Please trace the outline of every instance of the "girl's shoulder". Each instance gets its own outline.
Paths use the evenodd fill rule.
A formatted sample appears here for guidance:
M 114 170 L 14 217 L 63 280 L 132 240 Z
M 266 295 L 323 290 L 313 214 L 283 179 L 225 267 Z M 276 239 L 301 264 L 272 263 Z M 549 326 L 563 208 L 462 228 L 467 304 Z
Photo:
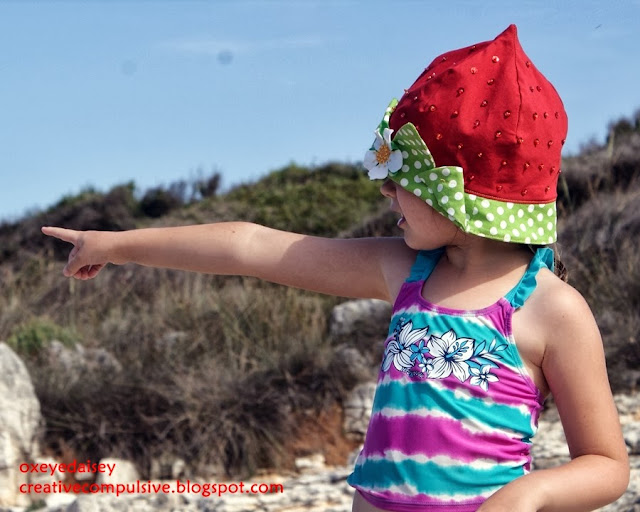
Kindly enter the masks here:
M 591 324 L 597 329 L 592 311 L 581 293 L 568 283 L 563 281 L 551 271 L 545 268 L 540 270 L 536 277 L 537 285 L 525 307 L 527 314 L 536 317 L 536 322 L 542 329 L 548 339 L 555 339 L 559 333 L 567 332 L 579 325 Z

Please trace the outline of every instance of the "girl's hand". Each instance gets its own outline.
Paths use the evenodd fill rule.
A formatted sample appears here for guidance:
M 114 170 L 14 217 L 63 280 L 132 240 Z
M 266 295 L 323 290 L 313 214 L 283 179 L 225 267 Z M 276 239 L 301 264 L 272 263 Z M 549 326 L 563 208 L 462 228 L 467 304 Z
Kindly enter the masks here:
M 63 274 L 67 277 L 73 277 L 76 279 L 85 280 L 94 278 L 109 261 L 109 247 L 108 238 L 115 233 L 91 231 L 78 231 L 69 229 L 54 227 L 43 227 L 42 232 L 46 235 L 51 236 L 70 243 L 74 246 L 69 254 L 68 261 L 63 270 Z

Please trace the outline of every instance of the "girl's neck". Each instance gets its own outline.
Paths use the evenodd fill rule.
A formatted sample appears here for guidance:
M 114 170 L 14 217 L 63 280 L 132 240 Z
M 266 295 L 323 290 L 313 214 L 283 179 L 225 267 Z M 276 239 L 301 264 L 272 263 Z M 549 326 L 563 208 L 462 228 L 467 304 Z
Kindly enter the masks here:
M 489 239 L 476 237 L 465 237 L 464 241 L 459 244 L 447 246 L 445 251 L 446 263 L 450 270 L 461 276 L 492 275 L 499 273 L 503 274 L 520 267 L 528 264 L 532 256 L 531 250 L 523 245 L 506 243 Z
M 424 284 L 421 291 L 423 298 L 434 304 L 455 309 L 481 309 L 494 303 L 516 285 L 530 262 L 533 255 L 528 247 L 522 245 L 510 244 L 472 237 L 469 243 L 446 246 L 445 254 L 441 257 L 432 274 Z

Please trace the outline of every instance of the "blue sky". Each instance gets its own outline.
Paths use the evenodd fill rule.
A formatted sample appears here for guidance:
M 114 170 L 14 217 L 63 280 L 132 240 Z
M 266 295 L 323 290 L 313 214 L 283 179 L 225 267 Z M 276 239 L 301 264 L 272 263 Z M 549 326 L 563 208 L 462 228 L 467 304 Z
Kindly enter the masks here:
M 17 219 L 27 211 L 45 207 L 90 185 L 105 191 L 113 185 L 134 180 L 140 190 L 218 170 L 223 174 L 223 187 L 249 181 L 293 161 L 306 165 L 335 161 L 360 161 L 390 98 L 399 97 L 433 58 L 444 51 L 491 39 L 512 23 L 517 23 L 521 42 L 529 56 L 558 89 L 569 115 L 569 136 L 564 151 L 574 152 L 591 138 L 603 141 L 608 122 L 640 109 L 640 30 L 640 0 L 555 0 L 546 2 L 486 0 L 410 1 L 246 1 L 92 0 L 58 1 L 0 0 L 0 219 Z

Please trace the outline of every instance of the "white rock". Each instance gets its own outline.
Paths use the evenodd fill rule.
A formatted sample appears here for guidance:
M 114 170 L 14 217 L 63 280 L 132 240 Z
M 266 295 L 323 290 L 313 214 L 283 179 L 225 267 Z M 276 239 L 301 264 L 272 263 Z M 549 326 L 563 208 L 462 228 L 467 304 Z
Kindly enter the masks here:
M 630 423 L 622 425 L 623 434 L 625 442 L 629 449 L 630 454 L 636 455 L 640 454 L 640 423 Z
M 302 457 L 296 458 L 294 463 L 297 470 L 300 471 L 314 471 L 321 470 L 325 468 L 325 456 L 321 453 L 317 453 L 306 457 Z
M 343 405 L 344 414 L 343 427 L 345 435 L 351 439 L 358 441 L 363 440 L 369 424 L 373 402 L 373 398 L 376 387 L 376 382 L 368 382 L 357 385 L 349 394 Z
M 37 454 L 36 436 L 41 421 L 40 408 L 29 374 L 22 360 L 4 343 L 0 341 L 0 506 L 29 506 L 29 497 L 19 492 L 20 485 L 28 483 L 29 473 L 20 471 L 21 464 L 33 462 Z
M 139 474 L 135 466 L 132 462 L 125 460 L 113 458 L 105 458 L 100 460 L 99 464 L 103 464 L 106 470 L 98 473 L 96 479 L 96 484 L 108 483 L 112 484 L 134 482 L 140 479 Z
M 365 321 L 372 317 L 390 317 L 391 313 L 391 307 L 390 303 L 382 300 L 374 299 L 361 299 L 348 301 L 334 307 L 330 316 L 329 325 L 330 334 L 335 335 L 346 334 L 352 331 L 357 321 Z
M 76 499 L 76 495 L 71 493 L 70 494 L 64 493 L 53 493 L 46 496 L 45 501 L 47 509 L 66 510 L 74 503 Z

